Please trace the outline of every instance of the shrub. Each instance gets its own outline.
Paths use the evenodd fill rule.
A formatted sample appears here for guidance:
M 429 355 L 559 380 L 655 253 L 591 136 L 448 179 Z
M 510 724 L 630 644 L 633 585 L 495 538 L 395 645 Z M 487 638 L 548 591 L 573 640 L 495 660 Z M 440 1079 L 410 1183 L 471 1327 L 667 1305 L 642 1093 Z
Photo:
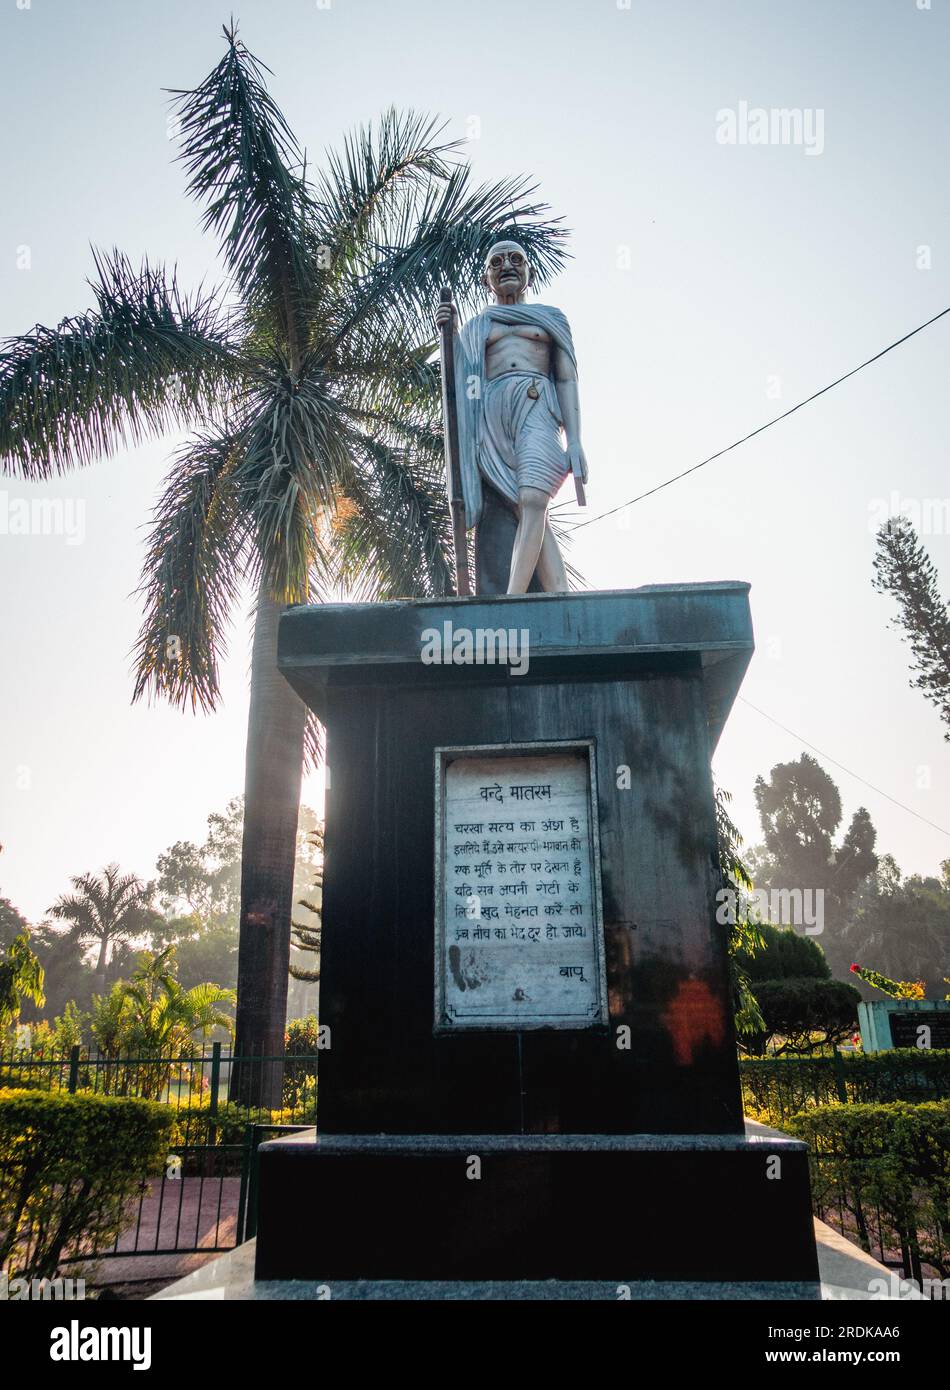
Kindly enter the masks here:
M 317 1016 L 312 1013 L 304 1017 L 291 1020 L 287 1023 L 285 1035 L 285 1056 L 299 1055 L 314 1056 L 318 1052 L 320 1033 L 320 1026 Z
M 947 1216 L 950 1199 L 950 1099 L 914 1105 L 905 1102 L 819 1106 L 789 1118 L 788 1131 L 808 1142 L 812 1151 L 812 1192 L 817 1211 L 842 1207 L 849 1212 L 862 1247 L 870 1252 L 872 1234 L 881 1246 L 892 1245 L 901 1252 L 906 1274 L 919 1279 L 923 1265 L 935 1268 L 942 1279 L 950 1275 Z
M 849 983 L 828 978 L 798 977 L 757 981 L 753 987 L 765 1025 L 765 1032 L 758 1037 L 759 1046 L 763 1047 L 774 1037 L 783 1037 L 785 1051 L 808 1052 L 841 1040 L 852 1033 L 857 1023 L 857 1006 L 860 1001 L 859 991 Z
M 21 1277 L 53 1278 L 63 1257 L 110 1247 L 127 1222 L 127 1210 L 143 1179 L 162 1170 L 175 1114 L 169 1107 L 147 1101 L 85 1094 L 51 1093 L 19 1089 L 0 1092 L 0 1266 Z
M 764 944 L 752 954 L 740 952 L 740 961 L 753 983 L 792 978 L 830 979 L 831 972 L 823 951 L 814 939 L 799 934 L 791 928 L 783 928 L 767 923 L 760 923 L 758 929 Z
M 170 1141 L 172 1149 L 211 1145 L 226 1146 L 244 1144 L 247 1125 L 262 1125 L 313 1124 L 316 1118 L 315 1103 L 273 1110 L 245 1106 L 235 1102 L 220 1103 L 216 1113 L 212 1113 L 209 1099 L 194 1097 L 173 1109 L 174 1124 Z
M 950 1096 L 950 1052 L 903 1049 L 877 1054 L 856 1053 L 801 1058 L 788 1056 L 741 1060 L 740 1069 L 745 1113 L 766 1123 L 782 1126 L 788 1116 L 802 1110 L 844 1099 L 856 1103 L 883 1103 L 900 1100 L 920 1102 Z

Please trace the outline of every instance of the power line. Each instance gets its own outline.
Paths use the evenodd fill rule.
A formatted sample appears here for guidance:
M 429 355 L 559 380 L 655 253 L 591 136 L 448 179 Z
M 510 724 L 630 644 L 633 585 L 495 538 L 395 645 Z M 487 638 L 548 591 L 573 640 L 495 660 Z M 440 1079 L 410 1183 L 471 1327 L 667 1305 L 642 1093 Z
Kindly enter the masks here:
M 720 458 L 817 399 L 887 354 L 949 313 L 949 306 L 884 348 L 862 363 L 790 408 L 714 454 L 625 503 L 619 505 L 584 521 L 573 523 L 571 530 L 580 529 L 612 515 L 649 497 Z
M 950 831 L 936 824 L 848 768 L 827 754 L 742 696 L 736 698 L 767 720 L 803 744 L 812 751 L 876 793 L 944 835 L 950 837 Z

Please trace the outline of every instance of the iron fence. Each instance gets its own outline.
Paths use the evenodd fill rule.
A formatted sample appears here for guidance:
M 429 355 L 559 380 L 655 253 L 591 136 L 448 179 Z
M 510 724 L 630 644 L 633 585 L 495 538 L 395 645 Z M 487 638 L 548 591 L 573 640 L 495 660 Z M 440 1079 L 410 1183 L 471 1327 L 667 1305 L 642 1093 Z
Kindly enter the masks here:
M 176 1056 L 122 1056 L 75 1047 L 65 1054 L 47 1055 L 44 1050 L 0 1050 L 0 1087 L 141 1098 L 171 1105 L 175 1114 L 174 1139 L 161 1176 L 143 1176 L 136 1199 L 128 1208 L 123 1229 L 112 1246 L 75 1253 L 73 1260 L 223 1252 L 234 1248 L 254 1232 L 256 1221 L 256 1154 L 262 1138 L 296 1131 L 316 1123 L 317 1054 L 238 1055 L 218 1042 Z M 229 1099 L 238 1072 L 240 1100 Z M 268 1104 L 276 1096 L 280 1106 Z
M 836 1048 L 827 1055 L 790 1055 L 740 1060 L 739 1066 L 745 1114 L 779 1128 L 790 1116 L 819 1105 L 835 1103 L 884 1103 L 897 1100 L 917 1102 L 950 1098 L 950 1051 L 899 1050 L 879 1054 L 843 1053 Z

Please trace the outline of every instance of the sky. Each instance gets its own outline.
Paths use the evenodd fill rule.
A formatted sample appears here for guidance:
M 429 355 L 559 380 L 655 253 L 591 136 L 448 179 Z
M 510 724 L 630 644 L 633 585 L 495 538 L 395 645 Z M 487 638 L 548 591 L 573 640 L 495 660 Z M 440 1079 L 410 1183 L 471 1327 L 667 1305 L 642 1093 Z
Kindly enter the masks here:
M 794 405 L 950 304 L 950 184 L 947 179 L 949 0 L 505 0 L 231 0 L 0 0 L 0 118 L 4 132 L 0 213 L 0 336 L 87 309 L 93 246 L 176 265 L 184 287 L 220 279 L 214 243 L 202 234 L 168 128 L 168 88 L 194 87 L 223 55 L 222 24 L 233 11 L 245 43 L 273 72 L 269 88 L 312 161 L 391 104 L 441 115 L 481 181 L 528 173 L 571 231 L 572 261 L 544 297 L 569 315 L 578 356 L 585 447 L 591 470 L 586 521 L 665 481 Z M 629 509 L 578 530 L 569 556 L 593 589 L 732 578 L 750 581 L 757 649 L 713 763 L 749 843 L 759 840 L 753 780 L 812 744 L 841 789 L 846 821 L 863 804 L 904 872 L 933 873 L 950 851 L 950 758 L 937 711 L 909 686 L 908 649 L 893 626 L 894 603 L 871 589 L 875 521 L 888 509 L 930 506 L 923 540 L 949 592 L 950 315 L 831 393 L 718 461 Z M 178 437 L 163 437 L 41 486 L 0 478 L 0 893 L 37 921 L 74 875 L 112 862 L 151 878 L 157 855 L 175 840 L 204 838 L 206 816 L 242 790 L 250 656 L 246 621 L 234 627 L 219 712 L 203 717 L 131 702 L 131 651 L 142 615 L 137 589 L 150 512 Z M 10 535 L 9 511 L 24 499 L 55 502 L 62 533 Z M 760 144 L 756 110 L 801 112 L 801 125 Z M 304 800 L 321 805 L 320 774 L 307 779 Z

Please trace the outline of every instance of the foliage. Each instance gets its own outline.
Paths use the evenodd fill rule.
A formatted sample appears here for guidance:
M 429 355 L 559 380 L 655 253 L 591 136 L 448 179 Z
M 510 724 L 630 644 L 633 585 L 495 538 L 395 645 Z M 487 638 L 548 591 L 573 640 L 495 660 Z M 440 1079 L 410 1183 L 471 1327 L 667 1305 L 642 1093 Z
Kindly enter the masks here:
M 314 1124 L 316 1120 L 316 1079 L 311 1073 L 305 1086 L 301 1073 L 294 1086 L 295 1098 L 286 1096 L 282 1109 L 271 1110 L 230 1101 L 220 1103 L 216 1111 L 212 1111 L 209 1097 L 193 1096 L 174 1109 L 174 1126 L 170 1142 L 172 1149 L 209 1145 L 226 1147 L 244 1145 L 248 1125 Z
M 798 760 L 773 766 L 768 782 L 760 776 L 755 781 L 754 794 L 764 835 L 764 848 L 755 857 L 755 878 L 770 887 L 823 890 L 827 907 L 846 903 L 850 896 L 878 866 L 874 848 L 876 833 L 867 811 L 864 807 L 857 809 L 839 846 L 833 842 L 842 820 L 840 791 L 826 770 L 806 752 Z
M 63 1257 L 110 1246 L 126 1224 L 129 1207 L 145 1175 L 161 1171 L 174 1118 L 170 1108 L 135 1099 L 21 1090 L 0 1091 L 0 1267 L 19 1277 L 53 1278 Z
M 872 1218 L 893 1233 L 893 1241 L 905 1254 L 908 1275 L 926 1265 L 936 1269 L 940 1278 L 950 1277 L 950 1246 L 947 1214 L 950 1203 L 950 1100 L 912 1105 L 902 1101 L 885 1104 L 825 1105 L 801 1112 L 787 1121 L 788 1131 L 806 1141 L 812 1149 L 812 1192 L 817 1210 L 844 1207 L 849 1213 L 862 1248 L 871 1251 Z
M 239 943 L 239 934 L 237 921 L 199 925 L 188 934 L 176 935 L 176 955 L 179 981 L 187 988 L 211 979 L 225 988 L 234 988 L 236 984 Z
M 926 996 L 923 981 L 894 981 L 872 969 L 853 963 L 850 968 L 851 972 L 856 975 L 867 984 L 889 997 L 901 999 L 922 999 Z
M 31 929 L 31 946 L 43 965 L 45 973 L 45 1005 L 41 1008 L 28 1004 L 23 1009 L 23 1021 L 34 1022 L 42 1015 L 48 1017 L 61 1013 L 71 999 L 81 1009 L 88 1008 L 97 978 L 94 969 L 85 959 L 83 946 L 75 930 L 41 922 Z M 106 981 L 119 956 L 116 951 L 107 971 Z M 100 989 L 103 981 L 98 976 Z
M 764 923 L 758 927 L 762 943 L 754 955 L 743 954 L 743 963 L 753 984 L 763 981 L 796 978 L 830 979 L 831 972 L 822 949 L 814 938 L 802 935 L 792 929 Z
M 40 1007 L 44 1001 L 44 971 L 41 963 L 31 948 L 29 934 L 25 931 L 15 936 L 0 958 L 0 1041 L 19 1017 L 23 1001 L 29 999 Z
M 90 1020 L 90 1033 L 101 1053 L 108 1058 L 118 1057 L 122 1048 L 127 1008 L 124 982 L 116 980 L 107 996 L 93 996 Z
M 164 1066 L 143 1065 L 136 1089 L 144 1097 L 161 1097 L 169 1083 L 173 1057 L 187 1057 L 193 1050 L 193 1036 L 197 1031 L 206 1036 L 217 1027 L 232 1032 L 232 1018 L 219 1007 L 234 1002 L 234 991 L 207 982 L 185 989 L 175 976 L 175 946 L 169 946 L 159 953 L 143 951 L 130 981 L 118 981 L 106 997 L 95 997 L 90 1030 L 101 1051 L 109 1058 L 168 1058 Z
M 69 923 L 79 941 L 85 945 L 96 941 L 99 946 L 97 973 L 104 976 L 110 944 L 147 934 L 159 921 L 158 915 L 151 906 L 154 885 L 143 883 L 134 873 L 122 874 L 117 863 L 106 865 L 101 876 L 88 873 L 71 878 L 74 892 L 60 897 L 50 909 L 51 914 L 59 920 Z
M 285 1055 L 289 1057 L 298 1056 L 316 1056 L 320 1043 L 320 1026 L 316 1015 L 311 1014 L 303 1018 L 288 1021 L 285 1037 Z
M 926 997 L 941 998 L 950 932 L 950 861 L 943 861 L 940 876 L 903 875 L 891 856 L 882 856 L 878 871 L 857 894 L 851 910 L 834 939 L 836 973 L 845 974 L 851 963 L 871 958 L 882 978 L 896 982 L 921 983 Z M 858 972 L 853 972 L 866 999 L 875 997 Z
M 727 811 L 732 797 L 726 790 L 717 787 L 715 793 L 717 833 L 721 884 L 735 894 L 736 910 L 731 921 L 727 947 L 735 1026 L 740 1037 L 759 1032 L 764 1024 L 758 1004 L 752 991 L 747 962 L 763 944 L 760 927 L 748 907 L 748 896 L 753 887 L 752 878 L 741 853 L 743 838 Z
M 844 1100 L 853 1103 L 885 1103 L 897 1100 L 920 1101 L 950 1096 L 950 1052 L 909 1049 L 896 1049 L 876 1054 L 850 1053 L 805 1057 L 785 1056 L 739 1060 L 745 1113 L 762 1122 L 782 1127 L 789 1115 L 813 1106 Z
M 822 949 L 813 938 L 799 934 L 792 928 L 763 923 L 758 926 L 762 944 L 753 956 L 742 950 L 739 957 L 759 1006 L 761 1022 L 757 1028 L 746 1030 L 740 1041 L 745 1050 L 759 1054 L 771 1045 L 776 1052 L 808 1052 L 821 1049 L 848 1036 L 856 1025 L 856 1009 L 861 995 L 850 984 L 833 979 Z
M 805 977 L 758 981 L 753 986 L 764 1022 L 763 1032 L 754 1039 L 756 1051 L 761 1050 L 781 1039 L 775 1049 L 776 1053 L 790 1052 L 799 1053 L 822 1049 L 843 1040 L 853 1032 L 857 1022 L 858 991 L 845 981 Z
M 156 889 L 161 906 L 174 920 L 163 929 L 167 940 L 193 936 L 207 928 L 237 921 L 240 899 L 242 841 L 244 821 L 244 797 L 232 797 L 223 812 L 213 812 L 207 817 L 208 833 L 202 845 L 189 841 L 177 841 L 158 857 Z M 316 814 L 308 807 L 301 805 L 298 822 L 295 882 L 302 884 L 315 867 L 319 843 L 315 838 L 320 826 Z M 178 935 L 171 937 L 169 928 L 177 926 Z
M 74 1001 L 67 1001 L 62 1014 L 54 1018 L 50 1033 L 50 1050 L 57 1055 L 65 1055 L 75 1046 L 82 1045 L 84 1018 Z
M 309 914 L 308 921 L 292 920 L 291 941 L 292 949 L 306 956 L 313 955 L 317 959 L 312 966 L 290 964 L 290 974 L 294 980 L 314 983 L 320 980 L 319 962 L 322 934 L 322 905 L 324 828 L 321 822 L 310 833 L 308 837 L 317 863 L 309 893 L 313 895 L 298 899 L 297 905 Z
M 29 933 L 29 923 L 7 898 L 0 897 L 0 951 L 7 950 L 15 938 L 25 932 Z
M 937 709 L 943 722 L 950 726 L 950 615 L 939 591 L 937 573 L 927 553 L 920 544 L 914 527 L 905 515 L 892 518 L 881 527 L 877 536 L 877 552 L 874 563 L 873 588 L 896 598 L 900 616 L 894 621 L 912 650 L 911 670 L 917 673 L 911 682 Z M 944 738 L 950 741 L 950 727 Z

